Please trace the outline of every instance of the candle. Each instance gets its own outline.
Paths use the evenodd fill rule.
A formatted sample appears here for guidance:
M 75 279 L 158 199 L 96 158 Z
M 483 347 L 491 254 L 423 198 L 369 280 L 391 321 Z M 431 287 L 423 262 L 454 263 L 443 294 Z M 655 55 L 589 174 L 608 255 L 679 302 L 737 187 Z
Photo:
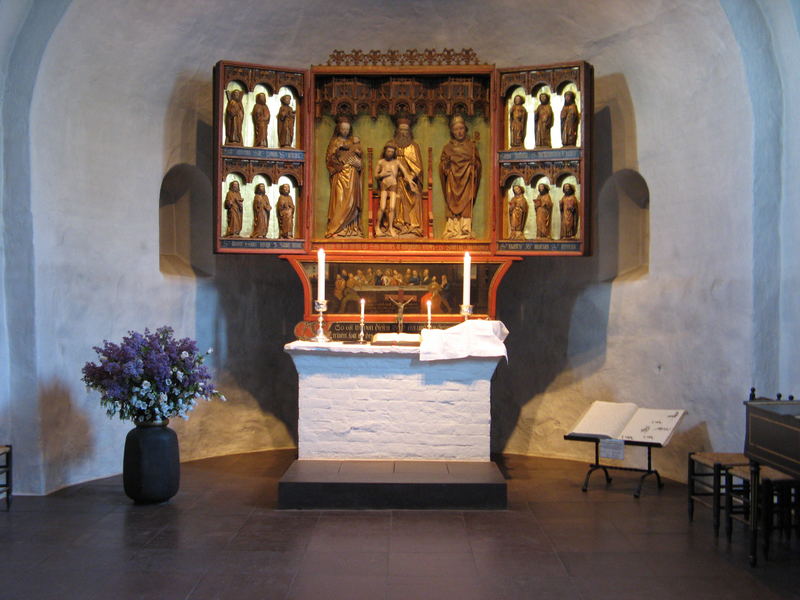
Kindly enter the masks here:
M 364 320 L 365 312 L 365 299 L 361 297 L 360 302 L 360 316 L 362 322 Z
M 471 272 L 471 258 L 469 252 L 465 252 L 463 266 L 463 284 L 462 305 L 466 306 L 470 306 L 470 294 Z
M 318 262 L 317 269 L 318 280 L 317 283 L 317 300 L 321 303 L 325 301 L 325 252 L 323 248 L 319 248 L 317 255 Z
M 426 305 L 427 303 L 427 314 L 428 326 L 430 329 L 431 323 L 431 310 L 432 304 L 431 300 L 427 300 Z

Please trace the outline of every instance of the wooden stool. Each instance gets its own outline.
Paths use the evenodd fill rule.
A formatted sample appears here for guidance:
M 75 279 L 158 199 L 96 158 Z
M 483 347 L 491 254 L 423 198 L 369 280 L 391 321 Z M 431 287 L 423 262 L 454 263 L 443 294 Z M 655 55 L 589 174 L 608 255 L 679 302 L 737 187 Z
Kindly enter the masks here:
M 690 452 L 688 456 L 688 510 L 689 520 L 693 521 L 694 507 L 694 501 L 698 502 L 712 509 L 713 526 L 715 535 L 719 535 L 722 503 L 722 496 L 725 492 L 723 478 L 729 469 L 735 466 L 747 466 L 750 462 L 745 455 L 740 453 Z M 697 465 L 701 465 L 704 469 L 698 470 Z
M 10 508 L 12 493 L 12 445 L 0 446 L 0 457 L 3 461 L 0 465 L 0 475 L 4 476 L 3 482 L 0 486 L 0 494 L 5 494 L 6 506 L 6 510 L 7 512 Z
M 760 470 L 761 476 L 758 493 L 758 513 L 764 533 L 763 551 L 766 559 L 768 555 L 771 532 L 775 529 L 790 533 L 800 510 L 800 481 L 773 468 L 762 466 Z M 734 519 L 749 525 L 750 509 L 750 466 L 734 466 L 726 472 L 725 493 L 726 538 L 730 541 L 732 536 L 732 523 Z M 734 478 L 738 479 L 741 483 L 735 485 Z

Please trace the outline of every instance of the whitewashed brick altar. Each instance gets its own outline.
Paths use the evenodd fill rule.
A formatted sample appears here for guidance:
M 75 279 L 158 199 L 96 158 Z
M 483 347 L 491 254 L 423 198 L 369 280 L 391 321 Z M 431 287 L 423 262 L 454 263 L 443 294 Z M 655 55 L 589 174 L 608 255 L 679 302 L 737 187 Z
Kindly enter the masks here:
M 294 360 L 299 375 L 299 407 L 298 442 L 300 459 L 376 459 L 465 460 L 488 461 L 490 457 L 490 380 L 500 357 L 476 357 L 420 362 L 418 347 L 323 344 L 293 342 L 284 347 Z

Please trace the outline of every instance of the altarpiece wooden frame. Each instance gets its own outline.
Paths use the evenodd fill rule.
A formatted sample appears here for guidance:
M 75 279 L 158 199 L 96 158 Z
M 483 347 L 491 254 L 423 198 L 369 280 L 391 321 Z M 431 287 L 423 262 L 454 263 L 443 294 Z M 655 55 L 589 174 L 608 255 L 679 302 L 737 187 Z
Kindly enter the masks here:
M 359 296 L 389 292 L 414 297 L 406 321 L 424 323 L 422 271 L 453 277 L 466 252 L 471 254 L 478 317 L 495 317 L 497 287 L 513 262 L 528 256 L 584 256 L 590 254 L 591 124 L 593 109 L 593 67 L 584 61 L 504 68 L 480 63 L 472 50 L 333 52 L 326 65 L 313 66 L 309 70 L 221 61 L 214 68 L 214 133 L 215 137 L 214 252 L 278 254 L 290 262 L 301 280 L 304 292 L 304 318 L 313 319 L 312 294 L 317 248 L 327 252 L 326 281 L 341 305 L 343 293 L 336 276 L 359 277 Z M 421 167 L 418 191 L 420 218 L 413 235 L 393 237 L 384 232 L 393 218 L 380 210 L 375 167 L 401 122 L 407 123 L 419 150 Z M 464 123 L 480 159 L 480 183 L 469 237 L 445 238 L 443 181 L 438 175 L 443 150 L 457 118 Z M 342 119 L 352 122 L 352 141 L 367 147 L 358 158 L 361 196 L 356 235 L 330 236 L 326 229 L 326 198 L 330 193 L 324 150 Z M 329 311 L 327 320 L 349 322 L 359 320 L 358 311 L 345 303 L 343 311 Z M 371 322 L 391 322 L 395 317 L 377 299 L 369 313 Z M 432 320 L 443 324 L 460 320 L 457 310 L 440 310 Z M 374 274 L 384 265 L 397 280 L 382 280 Z M 445 279 L 454 288 L 460 289 L 462 281 Z

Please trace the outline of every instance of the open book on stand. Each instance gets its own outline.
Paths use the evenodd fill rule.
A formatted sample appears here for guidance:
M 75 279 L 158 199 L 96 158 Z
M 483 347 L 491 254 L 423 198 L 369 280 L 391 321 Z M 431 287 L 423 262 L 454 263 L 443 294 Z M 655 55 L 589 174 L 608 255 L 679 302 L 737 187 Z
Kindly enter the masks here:
M 603 439 L 618 439 L 628 442 L 665 446 L 671 438 L 677 426 L 687 411 L 679 409 L 674 410 L 641 408 L 632 403 L 619 403 L 595 401 L 584 414 L 567 437 L 574 439 L 583 438 L 588 440 Z

